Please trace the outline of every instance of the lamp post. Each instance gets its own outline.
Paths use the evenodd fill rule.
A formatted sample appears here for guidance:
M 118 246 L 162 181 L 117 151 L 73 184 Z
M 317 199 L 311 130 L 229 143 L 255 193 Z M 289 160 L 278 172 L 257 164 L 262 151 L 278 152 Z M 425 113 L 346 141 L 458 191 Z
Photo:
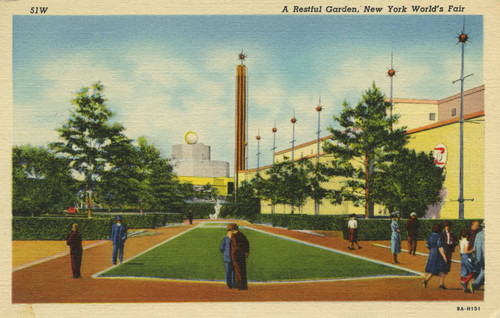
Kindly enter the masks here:
M 291 120 L 292 126 L 292 142 L 291 140 L 292 146 L 292 150 L 291 157 L 292 165 L 294 162 L 294 152 L 295 134 L 295 125 L 296 121 L 297 121 L 295 117 L 295 112 L 294 114 L 294 118 L 293 116 Z
M 316 110 L 318 114 L 318 120 L 317 139 L 317 157 L 316 155 L 317 160 L 317 164 L 319 167 L 320 157 L 320 115 L 322 110 L 321 101 L 321 96 L 319 99 L 318 107 L 317 105 Z M 320 211 L 319 212 L 320 207 L 319 201 L 315 200 L 315 215 L 319 215 Z
M 297 121 L 295 117 L 295 112 L 294 115 L 291 120 L 292 126 L 292 142 L 291 140 L 292 146 L 292 152 L 291 156 L 292 166 L 294 165 L 294 151 L 295 133 L 295 125 L 296 121 Z M 294 214 L 294 206 L 292 203 L 291 208 L 291 214 Z
M 460 105 L 460 152 L 459 175 L 459 196 L 458 200 L 459 204 L 459 219 L 464 219 L 464 201 L 465 201 L 463 193 L 464 174 L 463 163 L 463 126 L 464 122 L 463 115 L 463 99 L 464 79 L 474 74 L 470 74 L 464 77 L 464 61 L 465 45 L 468 40 L 468 36 L 465 32 L 465 17 L 464 19 L 463 28 L 461 33 L 458 37 L 458 42 L 462 44 L 461 65 L 461 75 L 460 79 L 454 81 L 451 83 L 461 82 Z
M 393 53 L 391 50 L 391 67 L 388 71 L 387 74 L 390 78 L 390 114 L 391 130 L 392 132 L 393 124 L 393 113 L 392 115 L 393 109 L 393 77 L 395 76 L 396 72 L 394 68 L 393 67 Z
M 257 145 L 257 169 L 261 168 L 260 167 L 260 161 L 259 163 L 260 157 L 260 142 L 261 136 L 260 138 L 260 133 L 259 131 L 257 137 L 256 135 Z
M 272 164 L 274 164 L 274 160 L 276 147 L 275 143 L 276 137 L 277 127 L 276 129 L 276 124 L 275 122 L 273 129 L 272 127 L 273 139 L 273 148 L 271 149 L 273 152 Z

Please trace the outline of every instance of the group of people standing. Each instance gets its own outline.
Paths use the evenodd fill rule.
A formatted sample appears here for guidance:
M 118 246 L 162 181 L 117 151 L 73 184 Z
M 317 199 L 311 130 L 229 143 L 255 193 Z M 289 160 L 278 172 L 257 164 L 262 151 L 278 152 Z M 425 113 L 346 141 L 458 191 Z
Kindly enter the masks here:
M 72 273 L 72 278 L 81 278 L 81 267 L 83 251 L 82 244 L 82 236 L 79 230 L 79 225 L 75 223 L 72 226 L 72 232 L 67 235 L 66 242 L 70 249 L 70 257 Z M 121 264 L 123 261 L 123 256 L 125 240 L 127 239 L 127 229 L 121 222 L 121 217 L 116 215 L 115 222 L 111 229 L 110 239 L 113 243 L 112 262 L 113 266 L 117 264 L 117 259 Z
M 479 221 L 472 221 L 470 231 L 462 230 L 460 234 L 460 239 L 457 239 L 451 230 L 452 223 L 447 220 L 444 224 L 444 230 L 442 231 L 441 224 L 438 223 L 433 226 L 433 233 L 427 242 L 427 246 L 430 248 L 429 256 L 425 272 L 429 273 L 422 284 L 426 288 L 428 282 L 433 275 L 440 275 L 440 289 L 447 289 L 444 284 L 444 279 L 447 273 L 450 271 L 452 254 L 456 246 L 459 246 L 459 250 L 461 255 L 461 275 L 460 280 L 464 292 L 473 292 L 484 284 L 484 270 L 485 266 L 484 257 L 484 224 L 481 228 Z
M 225 263 L 225 277 L 227 286 L 231 289 L 246 290 L 248 289 L 246 270 L 246 257 L 247 259 L 250 251 L 249 242 L 245 235 L 239 231 L 239 227 L 234 223 L 230 223 L 226 229 L 228 233 L 223 239 L 220 246 L 220 250 L 223 254 L 223 258 Z
M 452 255 L 456 247 L 459 246 L 461 257 L 461 284 L 464 292 L 473 292 L 484 284 L 484 224 L 482 228 L 478 221 L 472 221 L 470 231 L 462 230 L 459 241 L 451 230 L 452 221 L 445 221 L 444 226 L 440 223 L 434 224 L 431 234 L 426 243 L 429 253 L 425 271 L 427 274 L 422 284 L 426 289 L 430 279 L 434 276 L 439 276 L 439 289 L 448 289 L 445 285 L 445 277 L 450 271 L 452 260 Z M 417 244 L 417 236 L 420 225 L 415 212 L 411 212 L 410 218 L 405 225 L 408 235 L 408 248 L 410 255 L 415 255 Z M 398 263 L 397 256 L 401 251 L 401 244 L 399 224 L 399 214 L 394 212 L 391 216 L 391 249 L 394 259 L 394 263 Z

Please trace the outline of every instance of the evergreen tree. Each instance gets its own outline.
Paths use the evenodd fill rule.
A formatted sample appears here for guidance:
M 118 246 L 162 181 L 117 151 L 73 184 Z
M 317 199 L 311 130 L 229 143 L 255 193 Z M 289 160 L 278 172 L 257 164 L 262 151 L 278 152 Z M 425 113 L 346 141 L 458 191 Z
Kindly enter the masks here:
M 392 161 L 405 145 L 407 141 L 404 128 L 392 129 L 393 124 L 397 123 L 397 116 L 390 117 L 386 115 L 390 107 L 390 103 L 386 101 L 385 97 L 373 83 L 372 87 L 363 93 L 362 99 L 355 107 L 351 107 L 345 100 L 343 104 L 343 110 L 338 117 L 334 116 L 334 120 L 340 125 L 340 129 L 328 128 L 332 135 L 331 140 L 325 143 L 323 148 L 325 153 L 333 155 L 334 159 L 327 175 L 341 177 L 342 183 L 340 190 L 333 191 L 331 195 L 331 201 L 338 204 L 345 200 L 351 201 L 356 206 L 365 205 L 365 217 L 373 216 L 373 200 L 370 195 L 372 187 L 372 177 L 378 171 L 383 170 L 385 165 Z

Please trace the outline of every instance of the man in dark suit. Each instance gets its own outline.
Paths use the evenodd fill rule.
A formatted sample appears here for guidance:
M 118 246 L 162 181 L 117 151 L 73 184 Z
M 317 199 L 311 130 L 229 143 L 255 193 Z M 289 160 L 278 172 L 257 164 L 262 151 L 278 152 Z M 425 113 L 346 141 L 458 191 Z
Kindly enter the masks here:
M 449 273 L 451 267 L 452 253 L 453 253 L 455 248 L 458 244 L 459 243 L 457 238 L 456 237 L 451 231 L 452 222 L 450 221 L 445 221 L 444 224 L 443 236 L 444 248 L 445 256 L 446 254 L 447 266 L 448 271 Z
M 415 212 L 410 213 L 410 218 L 406 223 L 405 227 L 407 231 L 407 237 L 408 247 L 410 255 L 415 255 L 417 244 L 418 229 L 420 225 L 419 221 Z
M 83 252 L 82 243 L 82 237 L 78 229 L 78 224 L 74 223 L 72 226 L 72 233 L 68 234 L 66 239 L 66 243 L 70 248 L 70 255 L 73 278 L 81 278 L 81 272 L 80 274 L 82 256 Z
M 248 290 L 246 268 L 246 258 L 248 257 L 250 249 L 249 242 L 244 234 L 240 232 L 238 227 L 235 223 L 231 227 L 232 236 L 231 239 L 231 257 L 233 265 L 235 277 L 235 287 L 241 290 Z

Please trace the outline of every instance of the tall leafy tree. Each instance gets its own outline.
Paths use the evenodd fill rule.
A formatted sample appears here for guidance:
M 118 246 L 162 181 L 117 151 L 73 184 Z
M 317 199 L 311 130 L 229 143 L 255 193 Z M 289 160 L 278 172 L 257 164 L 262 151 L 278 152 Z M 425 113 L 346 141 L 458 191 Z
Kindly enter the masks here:
M 332 135 L 331 139 L 325 143 L 323 149 L 328 154 L 332 154 L 334 159 L 327 175 L 342 177 L 342 184 L 339 190 L 332 192 L 331 203 L 340 203 L 345 200 L 351 201 L 356 206 L 365 205 L 365 217 L 373 216 L 373 200 L 370 195 L 372 187 L 372 177 L 398 154 L 407 142 L 404 128 L 392 129 L 393 125 L 397 122 L 397 115 L 390 118 L 387 114 L 390 104 L 373 82 L 372 87 L 365 91 L 360 102 L 354 108 L 345 100 L 341 114 L 332 118 L 339 124 L 340 129 L 328 128 Z
M 444 177 L 442 169 L 434 164 L 434 159 L 431 153 L 427 154 L 423 152 L 418 153 L 414 150 L 404 148 L 398 155 L 391 164 L 386 166 L 384 171 L 377 174 L 373 179 L 373 189 L 372 193 L 375 202 L 386 206 L 391 212 L 395 210 L 400 211 L 402 217 L 409 218 L 411 212 L 416 212 L 419 217 L 424 216 L 428 206 L 439 202 L 440 198 L 440 192 L 444 181 Z
M 114 151 L 108 152 L 107 164 L 107 168 L 102 171 L 99 177 L 99 181 L 95 187 L 95 198 L 101 206 L 110 208 L 114 207 L 125 208 L 134 207 L 139 205 L 139 201 L 141 186 L 140 173 L 138 163 L 138 153 L 135 147 L 130 144 L 118 144 Z
M 71 167 L 83 177 L 84 181 L 84 188 L 87 193 L 89 199 L 93 196 L 97 185 L 104 171 L 112 164 L 109 159 L 117 156 L 115 152 L 119 152 L 131 142 L 123 133 L 124 127 L 118 123 L 112 123 L 110 120 L 113 114 L 106 104 L 106 99 L 103 94 L 104 86 L 99 82 L 94 82 L 90 86 L 86 86 L 77 91 L 74 97 L 71 101 L 73 108 L 67 123 L 57 130 L 60 138 L 64 141 L 52 143 L 51 146 L 55 151 L 66 156 L 71 162 Z
M 331 191 L 325 188 L 324 184 L 330 180 L 326 177 L 327 169 L 325 165 L 319 162 L 314 163 L 312 160 L 303 159 L 298 162 L 301 167 L 304 171 L 306 177 L 304 186 L 305 186 L 307 196 L 313 200 L 314 200 L 316 206 L 318 209 L 323 199 L 327 197 L 331 192 Z M 315 212 L 319 214 L 319 210 Z
M 228 217 L 226 216 L 250 217 L 253 215 L 260 213 L 260 201 L 253 183 L 247 181 L 243 181 L 239 186 L 237 195 L 233 194 L 228 196 L 226 200 L 227 204 L 223 205 L 221 212 L 221 216 Z
M 295 207 L 301 208 L 305 203 L 308 197 L 318 194 L 317 188 L 312 189 L 312 182 L 318 179 L 310 179 L 310 173 L 312 172 L 307 169 L 308 165 L 306 161 L 301 160 L 297 164 L 290 161 L 283 161 L 279 163 L 275 163 L 272 167 L 267 170 L 265 178 L 259 175 L 252 179 L 251 183 L 255 189 L 258 197 L 271 202 L 273 214 L 275 204 L 288 204 L 292 206 L 292 214 Z
M 121 143 L 115 145 L 116 149 L 109 158 L 110 168 L 103 172 L 99 186 L 100 199 L 109 206 L 124 208 L 138 208 L 142 210 L 168 211 L 183 204 L 184 199 L 193 193 L 189 190 L 192 186 L 187 186 L 180 183 L 167 159 L 162 157 L 158 149 L 153 144 L 149 144 L 146 138 L 142 136 L 138 139 L 138 146 Z
M 70 206 L 74 205 L 77 200 L 77 192 L 78 182 L 72 177 L 68 159 L 62 158 L 58 158 L 54 154 L 44 147 L 35 147 L 28 145 L 13 147 L 12 159 L 13 169 L 13 191 L 12 209 L 14 214 L 35 215 L 39 215 L 40 213 L 59 212 Z

